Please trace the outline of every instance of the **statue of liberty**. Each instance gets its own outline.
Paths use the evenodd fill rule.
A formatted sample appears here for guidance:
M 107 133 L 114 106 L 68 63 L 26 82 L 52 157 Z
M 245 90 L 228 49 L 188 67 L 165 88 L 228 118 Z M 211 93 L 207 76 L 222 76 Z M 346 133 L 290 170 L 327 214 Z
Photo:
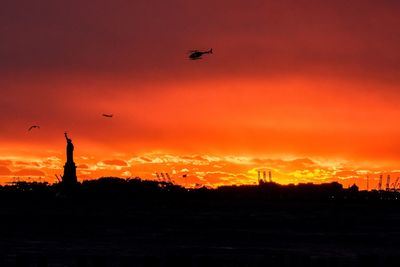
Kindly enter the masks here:
M 68 185 L 73 185 L 77 183 L 76 168 L 76 166 L 74 162 L 73 157 L 74 146 L 71 139 L 68 136 L 66 131 L 64 134 L 67 142 L 66 151 L 66 162 L 64 166 L 64 174 L 62 178 L 62 180 L 63 184 Z
M 67 158 L 67 162 L 73 162 L 73 155 L 74 145 L 72 144 L 72 140 L 68 138 L 67 133 L 67 132 L 64 133 L 67 143 L 66 152 Z

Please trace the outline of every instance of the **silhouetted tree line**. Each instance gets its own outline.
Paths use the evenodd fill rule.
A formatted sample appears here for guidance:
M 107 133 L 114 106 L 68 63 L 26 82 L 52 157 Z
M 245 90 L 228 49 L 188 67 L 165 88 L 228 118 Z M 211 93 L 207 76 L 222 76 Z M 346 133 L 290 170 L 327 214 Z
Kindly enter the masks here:
M 118 200 L 146 201 L 147 204 L 156 203 L 176 203 L 187 204 L 181 200 L 192 201 L 207 204 L 206 202 L 231 204 L 237 202 L 291 201 L 295 200 L 310 201 L 315 200 L 330 201 L 367 200 L 398 200 L 399 196 L 399 192 L 379 191 L 359 191 L 357 186 L 353 185 L 352 187 L 346 189 L 340 184 L 336 182 L 321 184 L 312 184 L 312 183 L 293 185 L 281 185 L 273 182 L 269 183 L 262 183 L 259 185 L 243 185 L 223 186 L 216 188 L 207 188 L 205 187 L 188 189 L 172 183 L 155 181 L 143 180 L 139 178 L 124 179 L 115 177 L 104 177 L 94 180 L 89 180 L 78 183 L 72 188 L 66 188 L 60 183 L 51 185 L 45 182 L 17 182 L 4 186 L 0 186 L 0 199 L 17 199 L 22 198 L 47 199 L 45 198 L 56 199 L 73 198 L 83 200 L 107 201 Z
M 256 185 L 224 186 L 212 189 L 206 187 L 191 189 L 165 182 L 143 180 L 139 178 L 127 179 L 104 177 L 97 180 L 86 181 L 67 188 L 61 183 L 56 184 L 19 182 L 0 187 L 0 200 L 4 204 L 0 210 L 0 235 L 3 241 L 0 253 L 0 266 L 206 266 L 397 266 L 398 251 L 400 212 L 398 208 L 398 192 L 374 191 L 359 191 L 357 187 L 344 188 L 339 183 L 284 185 L 273 183 L 263 183 Z M 350 256 L 341 256 L 341 251 L 351 251 Z M 324 251 L 332 251 L 327 257 Z M 314 249 L 321 246 L 324 250 Z

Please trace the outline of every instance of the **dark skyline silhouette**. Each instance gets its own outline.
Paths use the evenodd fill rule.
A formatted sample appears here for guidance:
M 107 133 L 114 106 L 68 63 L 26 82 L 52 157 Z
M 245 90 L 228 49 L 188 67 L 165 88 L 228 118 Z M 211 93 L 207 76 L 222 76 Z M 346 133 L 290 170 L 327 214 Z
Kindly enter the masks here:
M 357 187 L 345 189 L 338 183 L 317 185 L 307 184 L 284 186 L 274 183 L 265 183 L 259 186 L 227 186 L 214 189 L 201 188 L 188 190 L 172 183 L 110 177 L 78 183 L 74 191 L 64 192 L 63 184 L 31 183 L 21 182 L 8 186 L 0 187 L 0 200 L 10 203 L 0 210 L 0 233 L 3 237 L 0 241 L 2 266 L 80 266 L 84 267 L 105 266 L 288 266 L 396 266 L 399 254 L 398 233 L 400 194 L 396 192 L 376 191 L 371 192 L 359 191 Z

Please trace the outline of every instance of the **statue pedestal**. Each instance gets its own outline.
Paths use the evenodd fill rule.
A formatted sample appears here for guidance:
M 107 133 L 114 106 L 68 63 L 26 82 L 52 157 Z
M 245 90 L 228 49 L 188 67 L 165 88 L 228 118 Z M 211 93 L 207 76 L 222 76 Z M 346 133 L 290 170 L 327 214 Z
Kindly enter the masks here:
M 64 174 L 62 178 L 62 183 L 66 185 L 74 185 L 77 183 L 76 166 L 74 162 L 68 162 L 68 160 L 64 166 Z

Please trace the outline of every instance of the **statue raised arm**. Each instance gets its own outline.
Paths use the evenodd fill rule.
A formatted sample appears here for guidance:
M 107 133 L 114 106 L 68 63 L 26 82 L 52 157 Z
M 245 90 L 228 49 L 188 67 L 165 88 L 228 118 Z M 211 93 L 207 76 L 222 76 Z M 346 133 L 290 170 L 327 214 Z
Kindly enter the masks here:
M 70 141 L 72 140 L 68 138 L 67 133 L 65 130 L 64 134 L 67 141 L 67 142 Z

